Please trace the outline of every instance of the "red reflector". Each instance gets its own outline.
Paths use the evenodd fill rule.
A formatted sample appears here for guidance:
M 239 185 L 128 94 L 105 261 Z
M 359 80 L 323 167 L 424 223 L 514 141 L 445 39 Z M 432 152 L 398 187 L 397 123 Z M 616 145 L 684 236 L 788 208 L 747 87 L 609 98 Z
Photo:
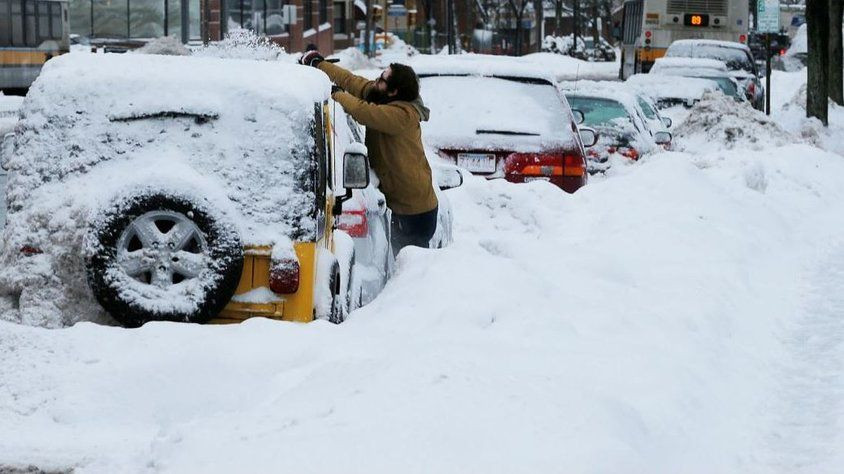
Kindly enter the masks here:
M 20 253 L 26 256 L 30 256 L 34 255 L 41 254 L 44 252 L 40 249 L 29 245 L 24 245 L 24 246 L 20 248 Z
M 745 43 L 746 39 L 747 39 L 746 35 L 740 35 L 739 40 L 740 43 Z
M 270 290 L 276 293 L 283 294 L 290 294 L 295 293 L 299 290 L 300 268 L 298 260 L 288 259 L 283 260 L 273 261 L 270 271 L 270 277 L 269 282 Z
M 365 209 L 361 209 L 359 210 L 344 210 L 341 215 L 337 216 L 335 222 L 335 227 L 346 232 L 352 237 L 363 237 L 367 235 L 368 231 L 368 224 Z
M 651 38 L 652 36 L 652 32 L 650 31 L 646 31 L 645 33 L 645 37 L 647 38 Z

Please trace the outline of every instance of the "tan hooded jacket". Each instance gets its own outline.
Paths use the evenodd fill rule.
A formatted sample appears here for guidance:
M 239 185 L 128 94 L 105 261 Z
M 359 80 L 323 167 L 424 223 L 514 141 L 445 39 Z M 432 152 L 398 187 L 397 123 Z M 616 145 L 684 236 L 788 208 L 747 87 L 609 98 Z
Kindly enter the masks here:
M 421 138 L 420 122 L 429 118 L 429 111 L 418 97 L 414 102 L 395 101 L 384 104 L 374 104 L 364 100 L 375 83 L 324 60 L 318 66 L 333 82 L 347 92 L 335 92 L 332 97 L 358 122 L 367 127 L 365 142 L 368 149 L 370 162 L 380 181 L 380 189 L 386 197 L 387 204 L 395 214 L 412 215 L 431 211 L 439 204 L 433 188 L 431 168 L 425 156 Z

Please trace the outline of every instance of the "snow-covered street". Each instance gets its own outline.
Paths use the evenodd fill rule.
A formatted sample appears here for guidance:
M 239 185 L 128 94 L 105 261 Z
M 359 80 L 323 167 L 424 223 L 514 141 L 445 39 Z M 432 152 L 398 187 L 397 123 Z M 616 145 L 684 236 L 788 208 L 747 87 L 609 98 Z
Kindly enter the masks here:
M 552 472 L 837 472 L 841 467 L 844 334 L 840 288 L 844 280 L 844 261 L 840 239 L 844 226 L 844 158 L 806 144 L 773 145 L 773 137 L 760 137 L 762 142 L 656 154 L 592 182 L 572 196 L 545 182 L 520 185 L 474 178 L 449 193 L 455 217 L 454 244 L 442 250 L 404 249 L 396 274 L 376 301 L 354 312 L 345 324 L 298 324 L 256 319 L 228 327 L 153 322 L 134 330 L 81 323 L 67 329 L 49 330 L 0 321 L 0 465 L 86 472 Z
M 844 246 L 844 109 L 830 104 L 830 127 L 805 119 L 805 71 L 774 73 L 771 118 L 725 95 L 707 95 L 692 108 L 670 107 L 672 149 L 616 161 L 571 195 L 547 181 L 516 183 L 466 174 L 462 186 L 437 191 L 453 216 L 453 242 L 441 249 L 403 248 L 384 290 L 338 325 L 323 319 L 299 323 L 255 317 L 238 324 L 206 325 L 154 321 L 133 329 L 101 324 L 106 313 L 65 315 L 97 304 L 78 268 L 68 272 L 81 280 L 58 288 L 87 299 L 71 302 L 55 288 L 0 289 L 0 472 L 149 473 L 220 472 L 401 473 L 529 472 L 632 473 L 837 473 L 844 464 Z M 284 127 L 270 122 L 277 107 L 264 110 L 249 101 L 273 100 L 275 64 L 261 63 L 261 95 L 240 94 L 238 108 L 225 102 L 240 85 L 241 71 L 231 70 L 213 85 L 214 103 L 202 104 L 200 94 L 153 94 L 143 113 L 75 118 L 74 125 L 101 120 L 108 131 L 95 152 L 71 147 L 75 160 L 58 164 L 49 188 L 15 190 L 16 203 L 37 194 L 64 213 L 43 212 L 55 222 L 22 224 L 54 246 L 83 240 L 88 209 L 73 200 L 105 200 L 102 188 L 122 188 L 120 162 L 77 177 L 78 169 L 95 168 L 121 130 L 137 130 L 119 154 L 168 149 L 161 115 L 178 124 L 168 131 L 217 174 L 249 165 L 232 186 L 250 216 L 267 214 L 267 224 L 299 182 L 291 179 L 287 189 L 267 177 L 261 201 L 251 193 L 266 148 L 279 160 L 308 146 L 276 131 Z M 556 81 L 613 80 L 619 63 L 592 63 L 550 53 L 536 53 L 517 60 L 520 66 L 543 66 Z M 295 115 L 297 127 L 319 116 L 329 86 L 309 79 L 298 93 L 305 115 Z M 138 182 L 170 167 L 174 184 L 194 171 L 175 158 L 153 157 L 136 173 Z M 57 126 L 55 141 L 31 127 L 23 146 L 43 140 L 56 148 L 47 155 L 30 155 L 47 163 L 64 152 L 64 131 Z M 83 100 L 62 102 L 66 116 L 81 115 L 83 104 L 115 113 L 113 104 L 97 103 L 96 83 Z M 355 49 L 339 54 L 341 66 L 365 68 L 369 78 L 381 73 Z M 21 247 L 24 270 L 46 273 L 42 249 Z M 20 107 L 20 100 L 0 96 L 0 137 L 18 123 L 2 111 Z M 0 274 L 18 284 L 59 280 L 62 275 L 14 275 Z M 195 109 L 160 112 L 154 106 L 186 99 L 196 99 Z M 82 183 L 92 175 L 99 185 L 61 194 L 63 183 Z M 252 59 L 293 63 L 277 47 Z M 20 318 L 22 304 L 37 305 L 42 319 Z M 5 243 L 29 244 L 23 237 L 0 233 L 0 257 Z M 528 140 L 540 132 L 505 133 L 493 128 L 484 132 Z M 59 265 L 81 265 L 82 255 L 61 256 Z M 26 118 L 33 127 L 51 123 L 37 112 Z M 207 56 L 202 71 L 209 76 L 220 72 Z M 244 145 L 233 152 L 212 154 L 237 141 Z M 207 151 L 190 140 L 214 137 Z M 337 122 L 341 134 L 353 134 L 349 123 Z M 51 169 L 37 165 L 25 181 Z M 284 258 L 297 258 L 290 238 Z M 119 71 L 108 78 L 116 85 L 125 80 Z M 248 140 L 258 123 L 262 140 Z M 171 61 L 173 76 L 178 57 L 143 61 Z M 218 183 L 203 176 L 190 184 Z M 29 164 L 18 156 L 16 173 Z M 160 88 L 175 80 L 162 74 Z M 229 199 L 221 190 L 212 202 Z M 198 70 L 183 68 L 184 79 Z

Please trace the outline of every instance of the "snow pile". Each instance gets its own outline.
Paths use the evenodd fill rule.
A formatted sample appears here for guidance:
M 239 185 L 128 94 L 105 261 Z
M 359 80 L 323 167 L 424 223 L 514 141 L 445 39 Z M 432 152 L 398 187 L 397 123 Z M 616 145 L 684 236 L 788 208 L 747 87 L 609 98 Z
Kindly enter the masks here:
M 690 111 L 686 120 L 673 130 L 676 149 L 696 152 L 738 149 L 760 150 L 774 146 L 780 146 L 802 142 L 777 124 L 774 120 L 755 110 L 747 103 L 740 103 L 719 93 L 708 93 Z
M 825 127 L 818 119 L 806 117 L 807 86 L 804 72 L 794 74 L 780 73 L 780 76 L 796 76 L 798 87 L 789 101 L 783 104 L 779 111 L 775 111 L 775 117 L 782 126 L 791 133 L 820 148 L 844 155 L 844 108 L 829 99 L 828 110 L 829 127 Z
M 84 277 L 84 257 L 90 254 L 83 241 L 98 216 L 129 198 L 160 192 L 182 196 L 234 228 L 246 245 L 271 244 L 283 235 L 305 239 L 315 232 L 313 191 L 302 187 L 310 173 L 309 151 L 314 146 L 310 128 L 315 104 L 327 99 L 329 87 L 324 75 L 313 69 L 266 62 L 146 55 L 78 55 L 63 56 L 48 62 L 23 105 L 13 153 L 4 154 L 3 166 L 10 171 L 7 194 L 10 212 L 3 236 L 5 247 L 0 256 L 0 299 L 11 299 L 14 309 L 0 312 L 0 317 L 38 325 L 56 326 L 101 317 Z M 25 246 L 37 247 L 45 253 L 24 258 L 17 251 Z
M 356 47 L 349 47 L 329 56 L 330 58 L 339 60 L 337 64 L 345 69 L 355 71 L 365 69 L 378 69 L 378 66 L 371 59 L 366 57 L 360 49 Z
M 171 55 L 180 56 L 186 56 L 191 54 L 190 50 L 182 44 L 181 40 L 175 36 L 165 36 L 151 40 L 143 46 L 133 51 L 134 53 L 147 54 Z
M 553 472 L 561 469 L 574 472 L 793 472 L 790 415 L 817 414 L 819 433 L 832 450 L 843 445 L 833 400 L 820 399 L 815 386 L 841 374 L 830 353 L 823 371 L 795 386 L 793 376 L 804 368 L 783 349 L 788 329 L 823 307 L 804 299 L 803 275 L 817 275 L 844 231 L 844 160 L 805 145 L 758 151 L 737 150 L 694 157 L 683 153 L 658 154 L 621 174 L 568 195 L 545 182 L 516 186 L 472 178 L 450 195 L 456 214 L 454 245 L 440 251 L 406 249 L 399 258 L 397 274 L 380 297 L 338 327 L 322 322 L 304 325 L 258 320 L 222 327 L 155 323 L 134 331 L 84 324 L 54 332 L 0 322 L 0 463 L 90 473 L 154 471 L 161 472 Z M 835 472 L 839 466 L 818 452 L 807 471 Z M 832 335 L 842 334 L 840 317 L 821 327 Z
M 252 30 L 236 28 L 228 32 L 222 41 L 214 42 L 193 51 L 194 56 L 236 59 L 249 59 L 261 61 L 280 61 L 290 63 L 296 63 L 298 55 L 286 53 L 284 49 L 263 36 L 259 37 Z
M 25 97 L 20 96 L 5 96 L 0 90 L 0 141 L 5 134 L 13 131 L 18 119 L 18 111 Z

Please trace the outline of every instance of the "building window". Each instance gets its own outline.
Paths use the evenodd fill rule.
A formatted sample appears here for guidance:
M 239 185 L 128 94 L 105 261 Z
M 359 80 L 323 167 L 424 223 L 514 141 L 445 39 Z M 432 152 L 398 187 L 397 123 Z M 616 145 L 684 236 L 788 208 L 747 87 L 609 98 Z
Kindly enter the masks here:
M 313 21 L 313 0 L 303 0 L 304 12 L 304 26 L 305 30 L 314 28 Z
M 319 24 L 321 25 L 328 22 L 328 0 L 319 0 Z
M 288 31 L 287 26 L 283 20 L 283 11 L 285 2 L 281 0 L 265 0 L 266 12 L 264 26 L 264 35 L 279 35 Z
M 9 46 L 12 44 L 11 37 L 11 6 L 8 0 L 0 0 L 0 46 Z
M 333 14 L 334 16 L 334 26 L 333 24 L 334 33 L 338 33 L 343 34 L 347 33 L 346 24 L 347 24 L 346 7 L 345 2 L 334 2 Z
M 70 32 L 86 37 L 104 38 L 134 38 L 147 39 L 167 35 L 182 38 L 182 2 L 187 2 L 189 33 L 188 38 L 199 38 L 200 16 L 199 0 L 69 0 Z M 50 12 L 51 34 L 60 38 L 59 28 L 62 22 L 62 15 L 60 3 L 50 1 Z M 39 19 L 42 15 L 39 2 Z

